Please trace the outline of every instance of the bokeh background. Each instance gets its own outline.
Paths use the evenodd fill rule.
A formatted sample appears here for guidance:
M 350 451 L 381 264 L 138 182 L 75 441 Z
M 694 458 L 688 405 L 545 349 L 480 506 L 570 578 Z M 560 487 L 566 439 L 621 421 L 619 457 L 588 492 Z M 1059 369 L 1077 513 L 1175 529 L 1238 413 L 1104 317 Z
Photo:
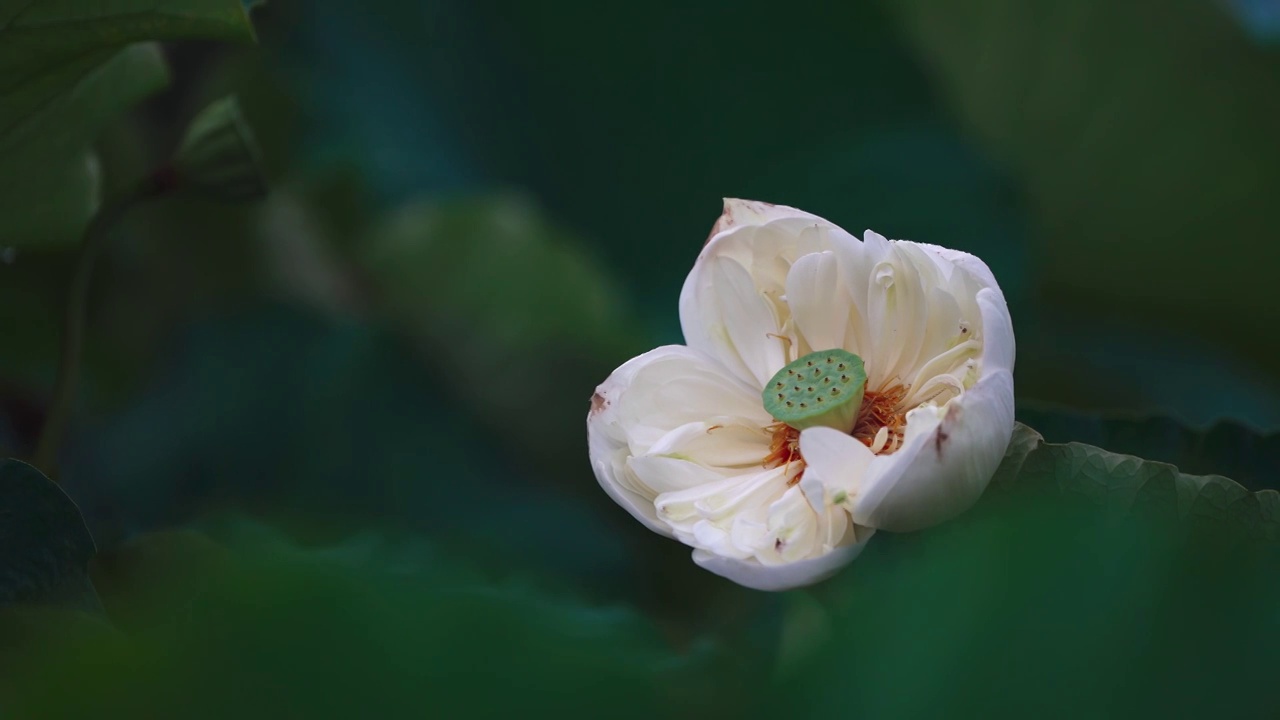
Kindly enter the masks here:
M 170 199 L 131 212 L 94 277 L 84 379 L 58 474 L 98 541 L 93 577 L 114 624 L 148 639 L 126 644 L 104 628 L 77 632 L 23 672 L 46 716 L 98 707 L 153 717 L 157 711 L 376 717 L 443 709 L 501 713 L 546 706 L 602 713 L 716 717 L 771 712 L 895 717 L 1042 712 L 1248 713 L 1266 706 L 1261 691 L 1280 622 L 1267 593 L 1216 555 L 1172 562 L 1183 542 L 1137 523 L 1079 536 L 1080 518 L 1057 510 L 990 512 L 918 537 L 880 540 L 843 576 L 815 590 L 769 596 L 744 590 L 694 568 L 684 547 L 646 532 L 601 493 L 587 464 L 584 419 L 592 389 L 619 363 L 658 344 L 680 342 L 677 293 L 726 195 L 795 205 L 849 228 L 963 249 L 985 258 L 1007 293 L 1017 333 L 1019 418 L 1055 441 L 1078 440 L 1267 488 L 1280 477 L 1277 272 L 1280 268 L 1280 9 L 1267 0 L 761 2 L 534 3 L 391 0 L 375 3 L 275 0 L 254 9 L 258 46 L 189 42 L 167 46 L 174 84 L 109 129 L 98 144 L 108 185 L 126 185 L 166 156 L 197 109 L 233 91 L 261 142 L 273 191 L 264 202 L 234 206 Z M 0 451 L 29 457 L 50 399 L 71 250 L 4 251 L 0 278 Z M 60 691 L 71 677 L 90 678 L 74 697 Z

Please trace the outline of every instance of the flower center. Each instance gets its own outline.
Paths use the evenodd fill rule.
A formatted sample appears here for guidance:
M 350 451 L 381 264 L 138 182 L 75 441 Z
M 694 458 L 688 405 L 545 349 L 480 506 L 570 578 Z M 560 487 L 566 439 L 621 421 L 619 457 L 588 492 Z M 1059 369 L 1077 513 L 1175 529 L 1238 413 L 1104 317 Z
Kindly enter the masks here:
M 879 391 L 867 391 L 851 434 L 869 448 L 876 454 L 889 454 L 895 451 L 901 446 L 906 431 L 906 420 L 902 401 L 907 397 L 909 386 L 898 384 L 884 388 Z
M 832 349 L 808 354 L 789 363 L 777 372 L 764 387 L 761 395 L 764 407 L 775 419 L 799 430 L 820 426 L 830 427 L 846 432 L 852 431 L 859 413 L 867 378 L 861 357 L 842 349 Z
M 890 454 L 900 448 L 905 434 L 906 420 L 902 404 L 910 388 L 902 384 L 891 385 L 875 391 L 865 389 L 867 376 L 861 358 L 840 348 L 808 354 L 791 362 L 774 375 L 761 393 L 764 406 L 776 422 L 765 428 L 771 432 L 770 451 L 761 463 L 768 469 L 786 466 L 787 485 L 795 485 L 803 477 L 805 462 L 800 450 L 799 437 L 803 429 L 819 426 L 831 427 L 848 433 L 878 454 Z
M 788 487 L 797 484 L 802 478 L 805 468 L 805 463 L 801 454 L 799 444 L 800 430 L 780 421 L 767 427 L 772 433 L 770 451 L 763 461 L 763 466 L 768 469 L 786 466 L 788 478 Z M 791 475 L 792 468 L 796 474 Z

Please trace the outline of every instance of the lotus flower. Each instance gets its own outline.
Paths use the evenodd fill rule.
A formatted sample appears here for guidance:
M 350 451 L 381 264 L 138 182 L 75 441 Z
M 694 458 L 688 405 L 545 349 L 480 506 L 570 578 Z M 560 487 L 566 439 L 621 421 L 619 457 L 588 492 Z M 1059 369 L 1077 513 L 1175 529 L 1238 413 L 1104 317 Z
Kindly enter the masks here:
M 861 240 L 822 218 L 788 207 L 730 198 L 683 286 L 679 309 L 686 345 L 661 346 L 623 364 L 595 391 L 587 419 L 590 459 L 603 490 L 649 529 L 691 546 L 696 564 L 747 587 L 780 591 L 820 581 L 853 560 L 876 531 L 915 531 L 947 520 L 969 508 L 981 495 L 1008 448 L 1014 425 L 1013 381 L 1014 337 L 1007 305 L 991 270 L 973 255 L 932 245 L 888 239 L 868 230 Z

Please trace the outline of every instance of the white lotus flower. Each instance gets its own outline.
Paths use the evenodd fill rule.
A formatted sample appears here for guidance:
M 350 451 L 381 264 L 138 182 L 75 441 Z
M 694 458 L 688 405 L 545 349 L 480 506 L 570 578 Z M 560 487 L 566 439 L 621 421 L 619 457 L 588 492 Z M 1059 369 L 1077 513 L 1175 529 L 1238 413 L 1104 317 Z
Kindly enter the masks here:
M 591 464 L 604 491 L 650 529 L 691 546 L 695 563 L 744 586 L 779 591 L 820 581 L 856 557 L 875 530 L 911 531 L 939 523 L 967 509 L 982 493 L 1006 451 L 1014 425 L 1013 385 L 1014 337 L 1006 302 L 989 268 L 973 255 L 935 246 L 887 239 L 868 230 L 861 241 L 826 220 L 792 208 L 742 200 L 729 200 L 685 283 L 680 300 L 680 318 L 687 346 L 662 346 L 624 363 L 596 390 L 587 419 Z

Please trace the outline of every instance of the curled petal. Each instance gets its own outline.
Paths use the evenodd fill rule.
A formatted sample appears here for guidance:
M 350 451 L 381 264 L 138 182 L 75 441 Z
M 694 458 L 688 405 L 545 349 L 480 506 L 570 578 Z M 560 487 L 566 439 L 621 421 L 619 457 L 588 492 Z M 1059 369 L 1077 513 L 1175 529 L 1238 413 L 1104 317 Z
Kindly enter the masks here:
M 999 291 L 999 286 L 993 274 L 989 268 L 980 258 L 965 252 L 925 243 L 911 243 L 927 251 L 948 277 L 958 268 L 964 271 L 974 278 L 982 288 L 991 288 Z
M 775 220 L 790 218 L 797 218 L 807 221 L 814 221 L 830 226 L 829 222 L 819 217 L 795 208 L 765 202 L 732 198 L 724 198 L 722 214 L 713 226 L 708 238 L 708 243 L 716 236 L 726 231 L 736 228 L 762 225 Z
M 596 391 L 587 421 L 592 466 L 603 489 L 647 527 L 693 547 L 694 562 L 741 585 L 763 590 L 786 590 L 822 580 L 856 557 L 875 529 L 910 531 L 944 521 L 972 506 L 987 486 L 1010 441 L 1013 428 L 1014 331 L 1005 300 L 989 267 L 972 255 L 935 246 L 888 239 L 868 229 L 861 240 L 818 216 L 785 206 L 728 198 L 679 295 L 681 324 L 688 347 L 662 347 L 623 365 Z M 798 441 L 764 410 L 759 390 L 779 368 L 805 353 L 837 347 L 862 356 L 872 388 L 898 412 L 909 407 L 905 423 L 853 436 L 828 427 L 805 428 Z M 886 422 L 879 406 L 865 416 L 867 422 Z
M 1007 450 L 1014 426 L 1014 402 L 1012 376 L 1007 370 L 999 369 L 978 380 L 977 384 L 941 409 L 929 405 L 909 413 L 906 437 L 902 448 L 892 455 L 878 456 L 872 464 L 859 494 L 854 500 L 852 516 L 856 524 L 892 531 L 910 531 L 928 527 L 949 519 L 969 508 L 983 492 Z
M 756 393 L 728 375 L 712 360 L 684 346 L 663 346 L 632 359 L 617 369 L 595 392 L 587 418 L 589 452 L 592 468 L 600 485 L 611 498 L 650 529 L 671 537 L 670 527 L 658 517 L 653 502 L 657 492 L 642 480 L 629 460 L 637 455 L 643 455 L 660 442 L 674 443 L 671 433 L 693 422 L 707 422 L 717 412 L 740 417 L 761 425 L 770 421 L 760 404 Z
M 785 334 L 792 323 L 791 310 L 784 298 L 793 262 L 809 254 L 832 250 L 838 245 L 851 245 L 857 242 L 846 232 L 819 217 L 791 208 L 747 201 L 726 200 L 725 213 L 697 259 L 683 287 L 680 298 L 680 321 L 687 345 L 716 359 L 737 377 L 750 384 L 763 385 L 796 351 Z
M 985 288 L 977 293 L 977 301 L 980 308 L 983 323 L 984 343 L 982 358 L 982 369 L 984 373 L 1000 370 L 1012 371 L 1015 361 L 1016 351 L 1012 321 L 1004 298 L 998 289 Z
M 800 437 L 801 452 L 806 462 L 805 481 L 819 482 L 836 504 L 852 504 L 859 494 L 875 456 L 869 448 L 846 433 L 828 427 L 815 427 L 804 430 Z

